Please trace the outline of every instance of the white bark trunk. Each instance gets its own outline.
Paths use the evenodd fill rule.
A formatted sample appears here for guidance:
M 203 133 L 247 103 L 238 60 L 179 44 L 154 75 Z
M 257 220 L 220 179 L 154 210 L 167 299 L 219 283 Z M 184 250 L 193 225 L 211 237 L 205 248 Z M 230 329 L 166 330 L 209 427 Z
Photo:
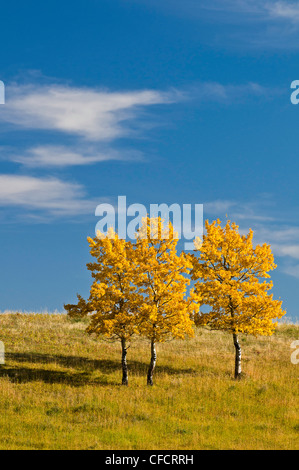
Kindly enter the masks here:
M 241 366 L 241 347 L 239 343 L 238 336 L 238 335 L 234 333 L 233 335 L 233 339 L 235 348 L 235 379 L 237 379 L 241 378 L 242 369 Z
M 151 343 L 151 359 L 150 366 L 148 372 L 147 380 L 147 384 L 152 386 L 153 384 L 153 375 L 156 364 L 157 355 L 156 354 L 155 342 L 153 340 Z
M 122 374 L 123 372 L 122 379 L 122 385 L 128 385 L 128 375 L 127 358 L 126 360 L 127 354 L 127 350 L 126 341 L 123 337 L 121 341 L 122 349 Z

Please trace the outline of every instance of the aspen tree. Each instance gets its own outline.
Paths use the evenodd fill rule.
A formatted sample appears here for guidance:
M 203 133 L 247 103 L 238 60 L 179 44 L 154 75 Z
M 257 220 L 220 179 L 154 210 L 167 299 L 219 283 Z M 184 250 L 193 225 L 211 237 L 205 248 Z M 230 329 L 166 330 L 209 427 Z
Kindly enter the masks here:
M 94 280 L 91 287 L 89 299 L 86 301 L 78 294 L 78 303 L 74 305 L 65 305 L 65 309 L 71 317 L 90 316 L 92 320 L 87 328 L 88 333 L 103 336 L 112 340 L 120 340 L 122 351 L 122 385 L 128 385 L 128 378 L 127 355 L 128 343 L 134 334 L 138 333 L 138 310 L 141 300 L 135 287 L 132 283 L 132 274 L 135 268 L 134 261 L 134 254 L 131 242 L 119 239 L 117 234 L 110 228 L 106 237 L 98 231 L 96 238 L 88 238 L 91 254 L 97 261 L 87 264 Z
M 210 224 L 206 221 L 206 231 L 201 246 L 197 245 L 198 257 L 193 256 L 193 263 L 192 278 L 195 282 L 195 295 L 199 296 L 199 303 L 212 307 L 209 313 L 198 313 L 195 318 L 195 324 L 200 325 L 208 325 L 214 329 L 228 331 L 232 333 L 235 350 L 235 378 L 239 379 L 242 373 L 241 364 L 241 348 L 238 337 L 239 333 L 258 335 L 272 335 L 277 324 L 273 320 L 281 318 L 286 312 L 281 309 L 282 301 L 273 300 L 273 295 L 268 293 L 273 285 L 271 281 L 265 281 L 270 278 L 269 271 L 274 270 L 276 267 L 270 245 L 264 244 L 253 247 L 253 233 L 251 229 L 247 235 L 239 235 L 239 226 L 228 221 L 223 229 L 219 219 Z
M 161 218 L 148 218 L 143 219 L 143 223 L 137 234 L 135 249 L 136 268 L 134 281 L 143 300 L 139 310 L 140 326 L 139 333 L 149 339 L 151 344 L 151 359 L 147 377 L 147 385 L 153 385 L 153 375 L 156 364 L 156 343 L 175 338 L 183 339 L 187 336 L 194 336 L 192 315 L 198 310 L 197 304 L 193 301 L 192 292 L 187 297 L 187 287 L 191 280 L 187 277 L 192 267 L 191 258 L 184 253 L 178 254 L 177 249 L 178 240 L 170 222 L 164 227 Z

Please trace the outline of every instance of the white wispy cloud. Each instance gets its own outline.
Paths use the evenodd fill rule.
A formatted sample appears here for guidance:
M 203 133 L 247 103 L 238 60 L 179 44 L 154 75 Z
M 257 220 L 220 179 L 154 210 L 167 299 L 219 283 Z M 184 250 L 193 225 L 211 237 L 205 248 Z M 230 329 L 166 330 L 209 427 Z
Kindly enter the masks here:
M 48 145 L 41 145 L 27 150 L 22 154 L 14 154 L 10 155 L 10 160 L 24 165 L 28 167 L 61 167 L 88 165 L 106 161 L 118 160 L 119 161 L 141 161 L 143 157 L 142 153 L 134 150 L 128 151 L 119 151 L 111 149 L 100 151 L 95 148 L 74 148 L 61 145 L 60 146 Z
M 262 226 L 258 227 L 258 233 L 257 235 L 260 243 L 263 240 L 267 242 L 271 243 L 272 248 L 274 253 L 278 256 L 288 258 L 294 261 L 299 259 L 299 227 L 282 224 L 278 224 L 276 220 L 276 224 L 268 226 Z
M 209 24 L 211 26 L 201 37 L 201 41 L 206 41 L 220 47 L 265 48 L 279 49 L 288 48 L 298 48 L 299 24 L 299 6 L 297 0 L 211 0 L 187 0 L 183 1 L 179 0 L 151 0 L 150 6 L 181 18 L 188 18 L 192 21 Z M 147 0 L 127 0 L 136 3 L 149 4 Z M 218 24 L 223 24 L 223 28 L 219 32 Z
M 282 19 L 291 21 L 293 23 L 299 23 L 299 7 L 298 2 L 279 1 L 277 2 L 267 2 L 266 6 L 267 10 L 272 18 L 277 19 Z
M 235 23 L 237 15 L 241 16 L 244 21 L 250 21 L 254 20 L 259 21 L 265 21 L 271 19 L 287 19 L 293 21 L 298 19 L 299 6 L 297 1 L 283 0 L 274 1 L 266 0 L 210 0 L 207 2 L 204 0 L 185 0 L 185 2 L 180 2 L 180 0 L 171 0 L 164 3 L 172 6 L 176 9 L 186 9 L 187 12 L 191 13 L 192 9 L 195 14 L 204 11 L 210 11 L 214 12 L 214 20 L 217 20 L 216 14 L 219 14 L 221 19 L 224 19 L 224 14 L 227 18 L 230 14 L 230 20 Z
M 221 217 L 225 215 L 232 220 L 246 221 L 251 222 L 256 222 L 261 221 L 268 222 L 276 220 L 274 216 L 266 215 L 262 212 L 261 214 L 260 203 L 255 201 L 253 202 L 246 202 L 230 200 L 214 200 L 216 201 L 211 201 L 204 204 L 204 212 L 207 216 L 209 215 Z
M 278 224 L 268 227 L 260 227 L 258 234 L 259 240 L 266 240 L 269 244 L 270 242 L 274 255 L 283 261 L 278 265 L 282 272 L 296 278 L 299 278 L 299 262 L 298 264 L 299 256 L 299 227 L 284 225 L 279 225 Z
M 0 177 L 0 207 L 10 208 L 17 208 L 21 211 L 40 211 L 55 216 L 90 214 L 94 214 L 94 210 L 96 206 L 96 202 L 87 197 L 84 187 L 80 184 L 64 181 L 60 179 L 48 177 L 36 177 L 23 175 L 3 174 Z
M 267 243 L 270 244 L 275 257 L 279 259 L 279 270 L 291 276 L 299 277 L 299 226 L 293 225 L 292 216 L 280 217 L 275 209 L 272 205 L 270 195 L 261 196 L 260 200 L 246 202 L 230 200 L 220 200 L 210 201 L 204 204 L 204 217 L 214 219 L 219 218 L 224 221 L 226 217 L 234 222 L 238 223 L 240 233 L 248 233 L 249 228 L 252 228 L 254 232 L 254 243 L 259 244 Z
M 43 130 L 48 132 L 55 144 L 38 144 L 29 148 L 14 150 L 1 148 L 1 157 L 29 167 L 54 167 L 61 168 L 76 165 L 88 165 L 111 160 L 125 161 L 130 160 L 140 161 L 146 158 L 141 151 L 126 148 L 118 149 L 118 139 L 137 137 L 144 135 L 149 123 L 148 116 L 143 112 L 149 107 L 155 105 L 169 105 L 184 100 L 192 104 L 215 103 L 231 104 L 254 97 L 267 97 L 274 92 L 257 83 L 233 84 L 223 84 L 215 82 L 203 82 L 182 90 L 175 90 L 167 92 L 148 90 L 121 92 L 116 92 L 49 84 L 43 85 L 10 86 L 6 107 L 0 115 L 0 121 L 14 130 L 36 132 Z
M 36 144 L 28 148 L 1 148 L 1 157 L 23 165 L 28 172 L 34 168 L 45 171 L 52 168 L 64 168 L 75 166 L 89 165 L 105 161 L 118 160 L 143 160 L 143 152 L 127 149 L 115 149 L 117 138 L 133 136 L 136 128 L 136 121 L 141 111 L 152 105 L 165 105 L 184 99 L 194 102 L 223 102 L 230 105 L 237 98 L 255 95 L 261 96 L 267 94 L 265 89 L 258 84 L 232 85 L 223 85 L 219 83 L 201 83 L 194 89 L 179 91 L 164 92 L 147 90 L 143 91 L 117 92 L 102 91 L 91 89 L 52 85 L 38 85 L 14 86 L 10 88 L 9 98 L 3 111 L 0 115 L 0 120 L 16 132 L 22 130 L 32 132 L 42 130 L 50 132 L 50 143 Z M 28 174 L 0 175 L 0 207 L 24 209 L 32 217 L 39 217 L 42 212 L 53 216 L 87 214 L 92 214 L 99 201 L 92 200 L 88 195 L 83 185 L 51 177 L 38 177 Z M 33 139 L 37 141 L 39 133 Z
M 258 83 L 252 82 L 241 84 L 224 84 L 217 82 L 202 82 L 190 88 L 189 92 L 184 93 L 186 97 L 189 96 L 196 102 L 208 102 L 212 103 L 214 102 L 228 104 L 236 103 L 256 97 L 261 98 L 269 97 L 280 92 L 278 89 L 272 89 L 265 87 Z
M 286 266 L 285 266 L 283 270 L 283 272 L 289 275 L 298 279 L 299 279 L 299 264 L 290 264 Z
M 298 1 L 281 0 L 277 1 L 263 0 L 232 0 L 224 2 L 221 0 L 211 0 L 208 5 L 205 6 L 206 9 L 211 9 L 226 12 L 227 14 L 231 13 L 235 13 L 231 21 L 236 21 L 237 16 L 242 19 L 242 22 L 251 22 L 253 21 L 261 23 L 266 23 L 270 24 L 274 22 L 278 23 L 281 21 L 288 22 L 294 24 L 299 23 L 299 8 Z
M 263 0 L 211 0 L 203 5 L 202 0 L 200 0 L 199 3 L 202 9 L 217 11 L 219 12 L 234 13 L 246 16 L 248 17 L 242 19 L 249 21 L 253 19 L 260 21 L 265 21 L 274 19 L 277 20 L 284 19 L 292 21 L 299 21 L 299 6 L 297 1 L 281 0 L 277 1 Z M 231 19 L 235 21 L 235 18 Z
M 274 251 L 279 255 L 282 256 L 288 256 L 299 260 L 299 245 L 291 244 L 293 245 L 275 245 L 273 244 L 272 246 Z
M 283 0 L 224 0 L 186 0 L 183 2 L 180 0 L 165 0 L 163 3 L 158 0 L 152 0 L 150 5 L 162 9 L 167 9 L 173 13 L 182 13 L 197 19 L 203 16 L 204 12 L 212 11 L 213 15 L 206 18 L 217 21 L 217 19 L 235 22 L 237 15 L 241 16 L 243 20 L 249 21 L 253 20 L 266 20 L 271 15 L 279 17 L 292 19 L 298 12 L 298 5 L 297 1 Z M 146 0 L 130 0 L 135 3 L 146 3 Z
M 99 162 L 115 160 L 142 160 L 143 154 L 135 150 L 114 149 L 113 143 L 117 138 L 130 136 L 134 133 L 136 125 L 135 121 L 143 108 L 151 105 L 172 103 L 177 92 L 164 93 L 150 90 L 126 92 L 113 92 L 53 85 L 42 86 L 38 85 L 15 86 L 9 88 L 7 104 L 0 115 L 0 121 L 7 124 L 14 132 L 23 130 L 31 133 L 36 131 L 45 130 L 49 132 L 51 142 L 56 140 L 57 144 L 37 144 L 28 148 L 1 147 L 1 158 L 22 164 L 29 174 L 0 174 L 0 208 L 4 208 L 9 221 L 10 207 L 18 217 L 22 214 L 27 214 L 30 220 L 39 220 L 46 215 L 53 217 L 87 215 L 92 216 L 98 203 L 108 201 L 103 197 L 99 200 L 92 199 L 82 184 L 48 176 L 37 177 L 30 174 L 30 168 L 38 168 L 47 174 L 46 170 L 53 167 L 61 168 L 94 164 Z M 39 133 L 33 139 L 38 140 Z
M 164 92 L 149 90 L 118 92 L 103 91 L 95 89 L 80 88 L 57 85 L 38 86 L 34 85 L 8 87 L 6 107 L 0 116 L 0 121 L 5 122 L 24 129 L 57 131 L 66 134 L 78 136 L 89 141 L 100 142 L 108 142 L 123 137 L 127 137 L 133 134 L 137 118 L 141 109 L 152 105 L 167 104 L 174 102 L 178 97 L 178 92 Z

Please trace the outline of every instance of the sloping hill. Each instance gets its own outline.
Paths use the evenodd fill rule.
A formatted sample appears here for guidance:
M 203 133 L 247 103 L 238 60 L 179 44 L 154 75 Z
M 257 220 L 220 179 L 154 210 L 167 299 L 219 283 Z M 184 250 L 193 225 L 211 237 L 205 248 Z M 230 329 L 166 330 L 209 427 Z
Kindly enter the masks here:
M 242 337 L 244 380 L 237 382 L 233 380 L 234 350 L 231 335 L 203 329 L 198 331 L 195 339 L 158 345 L 158 360 L 154 387 L 146 387 L 146 373 L 150 354 L 149 343 L 139 339 L 134 342 L 128 353 L 130 387 L 121 387 L 120 346 L 87 336 L 84 331 L 87 323 L 71 321 L 63 315 L 31 314 L 2 314 L 0 318 L 0 338 L 6 345 L 6 364 L 0 367 L 0 449 L 176 449 L 299 449 L 299 419 L 298 392 L 299 365 L 291 364 L 291 342 L 299 338 L 299 325 L 281 325 L 273 337 L 267 338 Z

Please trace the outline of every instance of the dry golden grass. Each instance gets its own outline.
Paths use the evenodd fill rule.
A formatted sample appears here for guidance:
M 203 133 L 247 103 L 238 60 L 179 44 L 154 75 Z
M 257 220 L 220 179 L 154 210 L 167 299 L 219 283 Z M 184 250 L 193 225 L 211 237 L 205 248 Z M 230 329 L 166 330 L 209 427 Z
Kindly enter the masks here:
M 281 325 L 273 337 L 267 338 L 242 337 L 244 380 L 236 382 L 233 378 L 234 351 L 230 334 L 199 329 L 195 339 L 184 341 L 175 341 L 158 346 L 158 359 L 154 387 L 146 387 L 146 374 L 150 350 L 148 342 L 138 339 L 129 350 L 130 386 L 121 387 L 120 347 L 85 335 L 86 323 L 71 321 L 63 315 L 31 314 L 5 314 L 0 316 L 0 338 L 6 346 L 6 364 L 0 367 L 0 449 L 149 449 L 176 449 L 298 449 L 299 418 L 298 407 L 298 388 L 299 366 L 291 363 L 291 342 L 299 338 L 299 327 L 294 325 Z

